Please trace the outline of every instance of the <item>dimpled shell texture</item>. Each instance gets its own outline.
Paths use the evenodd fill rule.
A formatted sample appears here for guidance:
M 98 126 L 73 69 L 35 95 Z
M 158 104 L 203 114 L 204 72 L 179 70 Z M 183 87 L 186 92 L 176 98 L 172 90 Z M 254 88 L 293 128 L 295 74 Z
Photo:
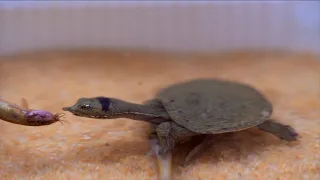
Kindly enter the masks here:
M 165 89 L 160 90 L 157 95 L 159 100 L 162 102 L 170 117 L 178 124 L 196 133 L 221 133 L 241 130 L 256 126 L 267 120 L 272 113 L 272 107 L 268 100 L 260 93 L 255 89 L 247 85 L 234 82 L 210 79 L 199 79 L 175 84 Z

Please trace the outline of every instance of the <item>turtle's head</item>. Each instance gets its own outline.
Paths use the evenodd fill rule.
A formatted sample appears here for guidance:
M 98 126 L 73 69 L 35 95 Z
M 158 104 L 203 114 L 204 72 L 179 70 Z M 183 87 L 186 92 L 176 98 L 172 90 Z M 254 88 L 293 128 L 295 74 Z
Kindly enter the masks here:
M 124 118 L 128 118 L 136 120 L 140 120 L 150 122 L 150 120 L 157 119 L 160 115 L 167 119 L 167 113 L 160 109 L 154 108 L 148 105 L 142 105 L 129 102 L 119 99 L 115 98 L 103 97 L 99 97 L 87 98 L 82 98 L 78 99 L 76 103 L 69 107 L 64 107 L 63 110 L 71 113 L 76 116 L 83 117 L 98 119 L 111 119 Z
M 92 118 L 112 118 L 113 113 L 110 109 L 111 99 L 106 97 L 96 97 L 92 98 L 82 98 L 78 99 L 76 103 L 73 105 L 69 107 L 64 107 L 63 110 L 71 113 L 76 116 Z

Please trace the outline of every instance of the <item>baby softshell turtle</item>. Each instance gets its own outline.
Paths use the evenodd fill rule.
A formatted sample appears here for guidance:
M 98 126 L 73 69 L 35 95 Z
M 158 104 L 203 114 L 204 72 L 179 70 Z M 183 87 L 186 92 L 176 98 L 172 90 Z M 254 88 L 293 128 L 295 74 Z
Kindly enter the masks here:
M 198 135 L 204 135 L 204 139 L 195 147 L 190 151 L 185 161 L 186 162 L 193 158 L 195 154 L 204 148 L 208 143 L 210 135 L 215 134 L 239 131 L 254 127 L 258 127 L 261 130 L 272 134 L 283 140 L 290 141 L 297 141 L 298 135 L 291 126 L 285 125 L 270 119 L 273 109 L 271 103 L 256 89 L 248 85 L 229 81 L 212 79 L 197 79 L 178 83 L 170 86 L 159 91 L 154 98 L 141 104 L 132 103 L 120 99 L 107 97 L 80 98 L 73 106 L 62 108 L 77 116 L 100 119 L 131 118 L 129 119 L 145 121 L 152 124 L 153 130 L 151 135 L 159 141 L 158 155 L 163 157 L 175 147 L 176 142 L 187 137 L 192 137 Z

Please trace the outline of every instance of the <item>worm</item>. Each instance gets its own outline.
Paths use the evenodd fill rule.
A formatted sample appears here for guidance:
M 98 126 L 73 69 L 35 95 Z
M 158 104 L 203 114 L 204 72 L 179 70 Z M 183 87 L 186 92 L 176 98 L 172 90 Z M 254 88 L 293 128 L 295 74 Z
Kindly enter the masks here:
M 11 103 L 0 98 L 0 120 L 3 120 L 10 123 L 28 126 L 41 126 L 48 125 L 52 124 L 56 122 L 59 122 L 63 124 L 62 122 L 68 122 L 61 119 L 64 115 L 64 113 L 60 113 L 54 114 L 48 111 L 42 110 L 38 110 L 28 109 L 28 103 L 23 97 L 22 100 L 22 106 L 19 106 L 15 104 Z

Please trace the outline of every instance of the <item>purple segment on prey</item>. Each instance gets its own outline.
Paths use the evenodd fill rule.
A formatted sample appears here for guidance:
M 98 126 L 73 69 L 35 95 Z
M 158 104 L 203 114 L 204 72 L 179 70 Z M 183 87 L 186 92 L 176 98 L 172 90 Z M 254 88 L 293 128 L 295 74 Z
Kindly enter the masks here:
M 27 111 L 26 117 L 29 119 L 31 119 L 35 121 L 52 121 L 54 118 L 54 114 L 51 113 L 47 111 L 41 110 L 32 110 L 28 112 Z

